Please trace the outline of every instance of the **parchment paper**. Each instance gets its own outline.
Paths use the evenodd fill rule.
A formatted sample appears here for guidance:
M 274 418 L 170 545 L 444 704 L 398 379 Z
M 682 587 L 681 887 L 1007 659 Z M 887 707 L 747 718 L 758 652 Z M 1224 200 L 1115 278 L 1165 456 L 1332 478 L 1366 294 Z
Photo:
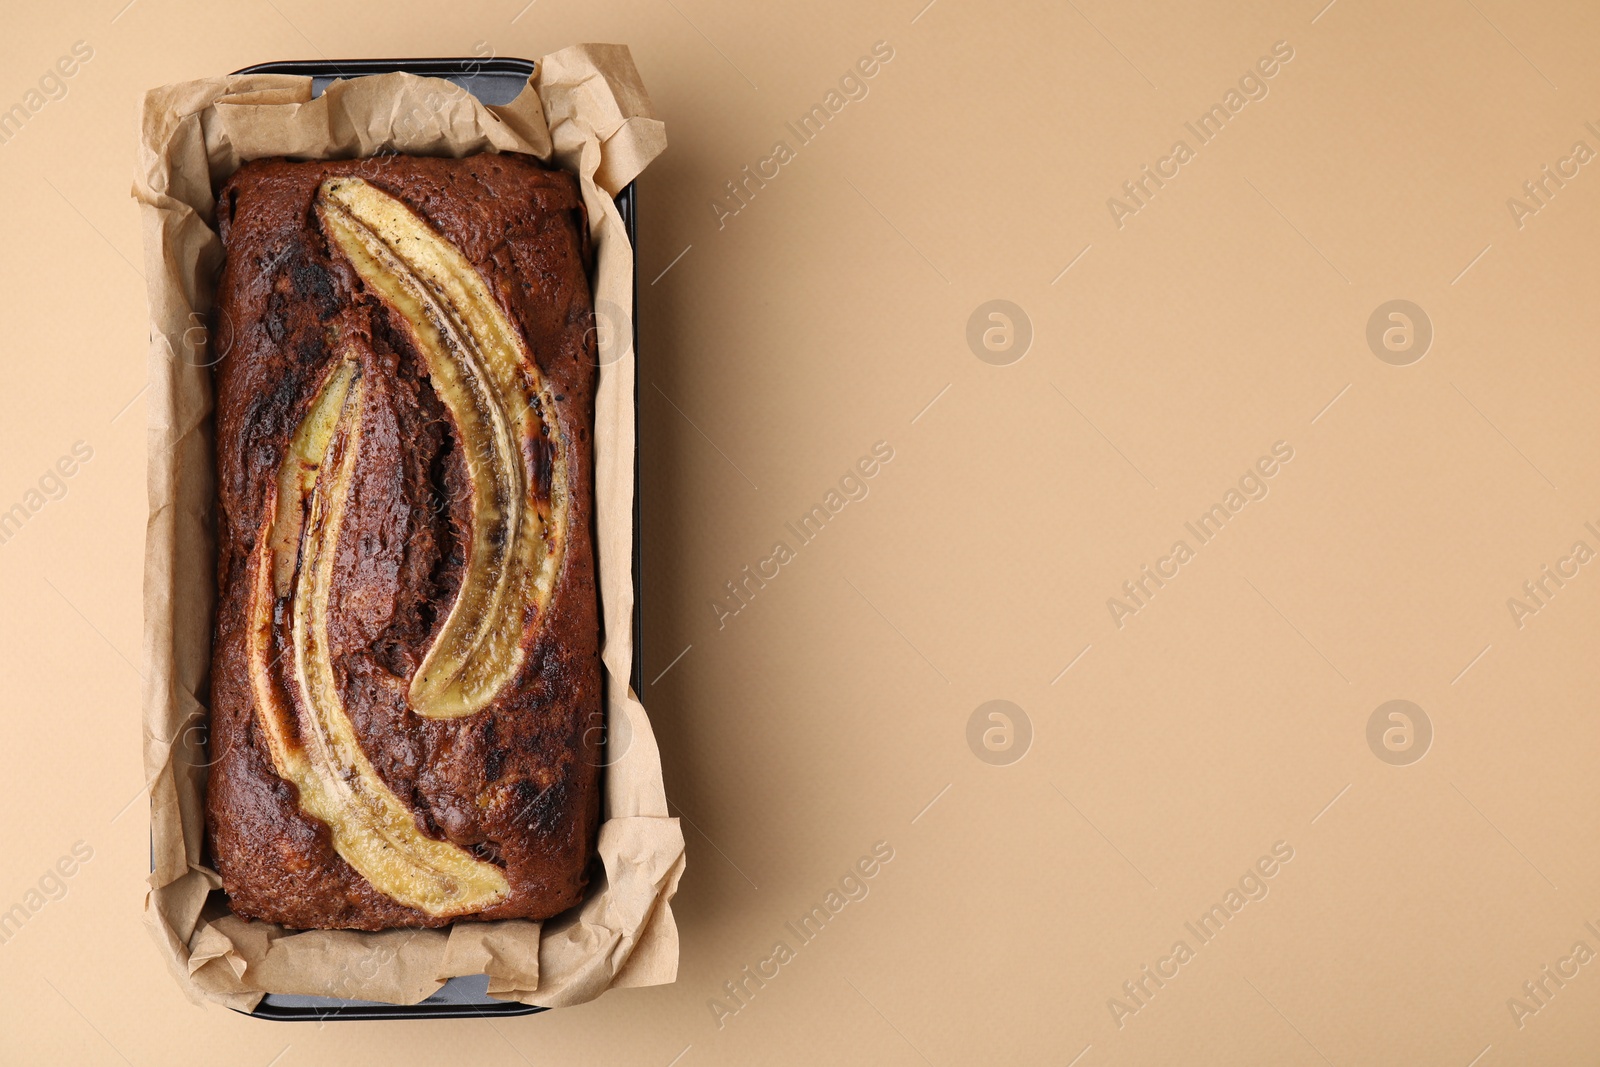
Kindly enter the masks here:
M 646 714 L 628 684 L 631 660 L 634 365 L 631 358 L 632 250 L 612 197 L 666 147 L 663 126 L 655 118 L 626 47 L 581 44 L 544 57 L 528 87 L 506 107 L 487 106 L 451 83 L 399 73 L 336 82 L 314 100 L 308 76 L 229 75 L 150 90 L 144 101 L 135 196 L 141 207 L 150 312 L 148 462 L 150 507 L 145 566 L 145 765 L 151 791 L 153 862 L 145 919 L 188 995 L 248 1010 L 267 992 L 324 995 L 397 1003 L 425 1000 L 449 977 L 487 972 L 492 996 L 555 1007 L 591 1000 L 609 987 L 661 984 L 676 978 L 677 936 L 670 904 L 684 866 L 684 842 L 677 820 L 668 816 L 657 747 Z M 211 365 L 228 343 L 205 330 L 223 250 L 214 228 L 213 187 L 243 162 L 257 157 L 351 158 L 391 152 L 459 156 L 482 151 L 517 151 L 539 156 L 579 175 L 597 255 L 596 297 L 600 361 L 595 430 L 595 502 L 610 731 L 599 853 L 605 869 L 579 906 L 549 921 L 460 922 L 445 930 L 388 932 L 296 931 L 232 916 L 217 894 L 219 878 L 202 864 L 205 713 L 215 580 Z

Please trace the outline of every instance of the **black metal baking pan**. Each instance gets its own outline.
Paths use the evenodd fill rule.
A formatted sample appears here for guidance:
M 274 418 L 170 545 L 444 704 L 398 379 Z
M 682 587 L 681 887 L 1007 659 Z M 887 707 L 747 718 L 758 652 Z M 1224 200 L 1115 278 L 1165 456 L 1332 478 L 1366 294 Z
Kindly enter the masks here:
M 399 71 L 444 79 L 470 92 L 485 104 L 503 105 L 516 98 L 534 72 L 537 64 L 521 58 L 459 58 L 419 59 L 304 60 L 262 63 L 245 68 L 235 74 L 276 73 L 311 76 L 314 97 L 335 80 Z M 268 994 L 250 1014 L 263 1019 L 298 1021 L 495 1017 L 534 1014 L 548 1009 L 493 999 L 487 995 L 488 977 L 481 975 L 450 979 L 436 994 L 413 1006 L 310 996 Z M 632 688 L 641 693 L 643 665 L 639 567 L 640 563 L 638 472 L 637 452 L 635 466 L 633 567 L 634 586 Z M 630 241 L 637 248 L 635 190 L 631 182 L 615 199 Z M 632 358 L 637 360 L 637 266 L 629 327 L 633 332 Z M 635 378 L 635 407 L 637 412 L 637 374 Z

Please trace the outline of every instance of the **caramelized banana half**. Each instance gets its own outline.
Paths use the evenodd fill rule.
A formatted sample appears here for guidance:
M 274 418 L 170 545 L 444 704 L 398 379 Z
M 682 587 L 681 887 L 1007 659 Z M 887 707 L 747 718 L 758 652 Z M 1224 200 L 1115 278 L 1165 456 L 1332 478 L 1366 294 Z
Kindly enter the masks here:
M 258 539 L 249 615 L 248 653 L 256 706 L 270 756 L 279 775 L 297 787 L 301 809 L 329 826 L 335 850 L 377 890 L 399 903 L 437 917 L 478 912 L 507 898 L 510 886 L 499 868 L 450 843 L 427 838 L 417 827 L 410 810 L 381 779 L 361 748 L 354 726 L 345 711 L 328 644 L 329 601 L 338 542 L 359 451 L 364 387 L 356 361 L 348 358 L 333 370 L 291 441 Z M 284 672 L 297 698 L 292 704 L 277 684 L 273 656 L 273 626 L 278 583 L 293 581 L 290 664 Z M 302 709 L 296 732 L 294 702 Z
M 399 200 L 357 177 L 328 178 L 319 189 L 315 207 L 331 240 L 365 282 L 406 325 L 459 435 L 472 488 L 471 545 L 460 590 L 446 619 L 410 683 L 409 701 L 416 714 L 439 719 L 470 715 L 487 705 L 522 666 L 525 628 L 547 609 L 567 541 L 568 495 L 564 449 L 551 396 L 524 341 L 483 278 L 463 253 Z M 547 498 L 530 485 L 530 475 L 544 477 L 542 454 L 549 457 Z

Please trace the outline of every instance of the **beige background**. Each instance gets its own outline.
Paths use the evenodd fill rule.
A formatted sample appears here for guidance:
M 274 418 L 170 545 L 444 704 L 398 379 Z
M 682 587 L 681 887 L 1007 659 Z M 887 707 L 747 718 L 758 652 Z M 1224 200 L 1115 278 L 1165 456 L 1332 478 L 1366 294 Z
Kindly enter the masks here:
M 1460 0 L 1131 5 L 1096 0 L 1004 10 L 963 1 L 810 4 L 780 13 L 715 0 L 357 5 L 289 0 L 234 5 L 114 0 L 10 12 L 0 53 L 0 109 L 19 101 L 81 39 L 95 54 L 0 152 L 7 387 L 0 396 L 0 511 L 20 501 L 78 440 L 94 454 L 0 551 L 0 644 L 8 707 L 0 909 L 20 900 L 80 840 L 94 855 L 1 949 L 0 1060 L 19 1063 L 321 1063 L 647 1064 L 848 1063 L 1555 1064 L 1592 1056 L 1600 1030 L 1600 960 L 1591 960 L 1520 1024 L 1506 1002 L 1582 943 L 1600 953 L 1600 729 L 1594 720 L 1600 581 L 1586 565 L 1518 628 L 1506 601 L 1600 526 L 1595 345 L 1600 178 L 1590 163 L 1519 229 L 1506 201 L 1583 141 L 1600 152 L 1600 12 L 1578 3 Z M 269 59 L 447 54 L 537 55 L 580 40 L 629 42 L 672 144 L 639 184 L 646 690 L 675 810 L 690 824 L 679 982 L 537 1017 L 486 1022 L 280 1025 L 187 1004 L 139 924 L 147 846 L 138 739 L 145 323 L 131 159 L 141 90 Z M 1225 493 L 1278 440 L 1295 457 L 1120 630 L 1105 604 Z M 895 53 L 854 101 L 720 229 L 712 203 L 879 41 Z M 713 602 L 880 440 L 895 459 L 720 630 Z M 1393 367 L 1367 347 L 1368 316 L 1394 298 L 1420 304 L 1435 332 L 1424 359 Z M 991 298 L 1021 306 L 1035 335 L 1024 359 L 995 367 L 967 347 L 967 318 Z M 1367 719 L 1392 698 L 1416 702 L 1435 732 L 1425 759 L 1395 767 L 1368 748 Z M 1025 759 L 997 767 L 968 748 L 968 717 L 992 698 L 1015 702 L 1032 725 Z M 1280 40 L 1295 54 L 1210 145 L 1184 130 Z M 785 930 L 880 840 L 895 856 L 809 945 Z M 1185 930 L 1279 841 L 1295 854 L 1209 945 Z M 1182 137 L 1197 154 L 1119 230 L 1106 201 Z M 1182 938 L 1195 956 L 1120 1028 L 1106 1002 Z M 782 938 L 795 956 L 720 1029 L 707 1003 Z

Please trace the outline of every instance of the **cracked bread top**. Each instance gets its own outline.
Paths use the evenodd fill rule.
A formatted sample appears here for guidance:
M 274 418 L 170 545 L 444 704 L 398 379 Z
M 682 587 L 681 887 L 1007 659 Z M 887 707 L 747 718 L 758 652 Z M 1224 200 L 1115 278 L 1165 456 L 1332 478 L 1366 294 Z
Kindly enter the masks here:
M 599 815 L 600 672 L 592 529 L 591 433 L 596 369 L 586 220 L 574 177 L 518 154 L 449 159 L 397 156 L 330 162 L 255 161 L 242 167 L 218 191 L 218 222 L 226 253 L 214 314 L 219 602 L 213 651 L 207 841 L 234 913 L 299 928 L 376 929 L 441 925 L 457 918 L 546 918 L 573 906 L 584 892 Z M 474 532 L 471 456 L 405 320 L 367 286 L 323 230 L 315 205 L 324 180 L 354 175 L 400 201 L 469 260 L 525 343 L 554 403 L 542 416 L 559 430 L 542 446 L 560 448 L 567 478 L 567 539 L 547 609 L 523 621 L 520 667 L 484 709 L 458 718 L 423 718 L 408 705 L 407 688 L 462 588 Z M 356 359 L 362 383 L 358 453 L 334 556 L 326 640 L 344 710 L 376 775 L 411 811 L 418 831 L 502 869 L 509 891 L 498 903 L 469 915 L 429 914 L 381 892 L 339 853 L 326 824 L 304 811 L 296 788 L 277 768 L 264 738 L 247 646 L 253 567 L 290 442 L 337 363 Z M 272 684 L 291 692 L 293 593 L 272 602 Z M 528 491 L 549 493 L 549 456 L 536 438 L 522 449 Z M 290 700 L 301 731 L 309 710 Z

